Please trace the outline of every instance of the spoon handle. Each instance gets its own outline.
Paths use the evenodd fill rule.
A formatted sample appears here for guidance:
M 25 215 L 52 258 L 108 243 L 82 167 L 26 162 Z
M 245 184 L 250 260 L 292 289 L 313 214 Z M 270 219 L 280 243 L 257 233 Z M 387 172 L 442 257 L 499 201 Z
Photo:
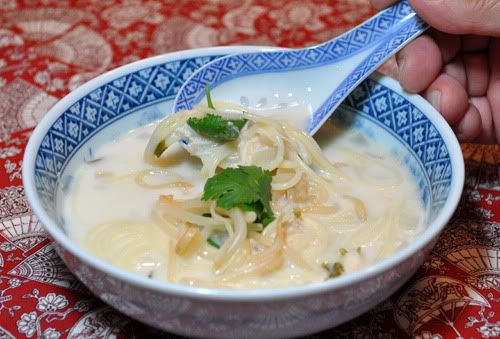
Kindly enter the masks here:
M 374 48 L 372 52 L 358 61 L 358 64 L 333 91 L 325 101 L 314 113 L 307 131 L 313 134 L 317 131 L 334 110 L 338 107 L 351 91 L 388 59 L 410 42 L 430 27 L 418 17 L 407 1 L 404 0 L 386 9 L 342 36 L 318 46 L 320 48 L 335 49 L 344 42 L 349 46 L 345 48 L 354 50 L 346 56 L 352 58 L 367 48 Z

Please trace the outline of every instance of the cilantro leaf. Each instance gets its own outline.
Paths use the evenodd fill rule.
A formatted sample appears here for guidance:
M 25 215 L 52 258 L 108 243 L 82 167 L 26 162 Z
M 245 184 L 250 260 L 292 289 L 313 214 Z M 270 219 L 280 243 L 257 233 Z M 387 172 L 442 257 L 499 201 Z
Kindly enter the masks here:
M 204 192 L 202 196 L 202 200 L 215 200 L 218 207 L 229 209 L 236 207 L 240 207 L 243 211 L 254 211 L 257 216 L 257 221 L 266 226 L 274 220 L 274 216 L 270 205 L 271 195 L 271 182 L 272 178 L 269 171 L 256 166 L 240 166 L 237 168 L 228 168 L 208 179 L 204 187 Z
M 205 117 L 201 118 L 190 117 L 187 121 L 188 125 L 200 135 L 220 141 L 229 141 L 237 139 L 241 130 L 247 121 L 247 119 L 241 119 L 231 120 L 225 119 L 220 116 L 212 114 L 207 114 Z
M 204 187 L 203 200 L 217 200 L 217 206 L 227 209 L 230 209 L 239 205 L 256 203 L 259 198 L 256 188 L 251 186 L 249 175 L 242 167 L 239 168 L 228 168 L 208 179 Z

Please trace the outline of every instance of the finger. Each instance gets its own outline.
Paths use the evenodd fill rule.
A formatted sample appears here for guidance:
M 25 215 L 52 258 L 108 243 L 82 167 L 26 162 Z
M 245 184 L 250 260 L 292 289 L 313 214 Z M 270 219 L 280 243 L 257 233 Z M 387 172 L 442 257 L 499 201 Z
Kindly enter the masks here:
M 463 59 L 466 74 L 467 78 L 467 89 L 469 96 L 473 97 L 477 97 L 484 96 L 488 88 L 489 76 L 489 70 L 487 56 L 483 53 L 475 52 L 477 53 L 472 53 L 464 54 Z
M 482 126 L 480 134 L 476 141 L 482 143 L 493 143 L 495 139 L 495 134 L 490 104 L 489 103 L 487 97 L 473 97 L 469 99 L 470 103 L 474 105 L 478 110 L 481 116 Z
M 451 60 L 456 57 L 461 48 L 461 39 L 459 35 L 448 34 L 432 29 L 427 33 L 432 37 L 436 44 L 439 48 L 441 52 L 443 63 L 447 63 Z
M 396 79 L 398 78 L 398 67 L 397 65 L 395 56 L 393 56 L 382 65 L 377 71 L 381 72 L 383 74 L 387 75 Z
M 459 55 L 458 57 L 457 57 L 449 63 L 444 66 L 443 71 L 445 73 L 451 76 L 457 80 L 463 88 L 467 88 L 467 77 L 462 59 Z
M 482 125 L 481 116 L 478 109 L 474 105 L 470 104 L 468 109 L 463 117 L 455 127 L 454 129 L 458 139 L 462 142 L 473 142 L 477 140 L 481 133 L 482 129 Z
M 490 51 L 489 55 L 490 69 L 490 80 L 489 87 L 487 93 L 488 100 L 490 104 L 491 110 L 492 119 L 495 131 L 496 137 L 496 142 L 500 144 L 500 39 L 497 38 L 490 42 Z
M 489 44 L 490 38 L 485 36 L 469 35 L 464 35 L 462 38 L 462 50 L 466 52 L 469 52 L 485 50 L 487 49 Z
M 500 6 L 498 0 L 409 0 L 412 6 L 419 16 L 433 27 L 444 32 L 458 34 L 471 34 L 493 36 L 500 36 Z
M 370 0 L 372 6 L 379 10 L 389 6 L 397 2 L 399 0 Z
M 463 117 L 469 106 L 468 96 L 464 87 L 454 78 L 446 74 L 441 74 L 429 87 L 424 94 L 425 98 L 436 108 L 451 125 L 458 123 Z
M 442 59 L 440 51 L 435 42 L 428 36 L 423 36 L 418 38 L 411 43 L 398 54 L 397 58 L 399 74 L 399 80 L 404 88 L 408 91 L 416 93 L 422 91 L 429 86 L 439 73 L 442 67 Z

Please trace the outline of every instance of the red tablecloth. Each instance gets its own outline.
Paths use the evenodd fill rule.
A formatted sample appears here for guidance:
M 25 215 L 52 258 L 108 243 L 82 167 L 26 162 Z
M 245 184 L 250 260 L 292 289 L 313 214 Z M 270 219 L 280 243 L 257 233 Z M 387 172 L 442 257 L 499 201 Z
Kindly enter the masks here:
M 0 0 L 0 338 L 42 337 L 47 338 L 170 337 L 131 320 L 105 305 L 90 294 L 69 272 L 55 252 L 42 227 L 27 205 L 21 180 L 21 170 L 23 150 L 32 129 L 52 105 L 71 90 L 104 71 L 144 57 L 175 50 L 225 44 L 263 44 L 287 46 L 302 46 L 317 43 L 339 34 L 374 13 L 366 0 L 308 1 L 221 0 L 203 1 L 174 0 L 154 1 L 128 0 Z M 467 164 L 467 184 L 460 207 L 442 235 L 432 255 L 413 278 L 392 298 L 354 321 L 319 335 L 320 337 L 375 338 L 491 338 L 500 336 L 500 156 L 500 146 L 462 145 Z

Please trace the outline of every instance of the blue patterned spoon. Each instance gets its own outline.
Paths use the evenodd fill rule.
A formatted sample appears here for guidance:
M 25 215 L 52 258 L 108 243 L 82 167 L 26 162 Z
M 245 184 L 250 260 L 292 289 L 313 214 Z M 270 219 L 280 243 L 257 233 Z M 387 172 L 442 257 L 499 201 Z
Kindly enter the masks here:
M 212 97 L 218 100 L 240 103 L 254 109 L 269 109 L 287 106 L 304 106 L 311 115 L 302 127 L 313 135 L 355 87 L 385 61 L 428 28 L 427 24 L 420 19 L 406 0 L 398 3 L 381 12 L 350 31 L 332 40 L 316 46 L 300 49 L 286 49 L 229 55 L 207 64 L 194 73 L 183 85 L 177 95 L 174 105 L 175 111 L 191 108 L 205 98 L 205 87 L 208 83 L 212 91 Z

